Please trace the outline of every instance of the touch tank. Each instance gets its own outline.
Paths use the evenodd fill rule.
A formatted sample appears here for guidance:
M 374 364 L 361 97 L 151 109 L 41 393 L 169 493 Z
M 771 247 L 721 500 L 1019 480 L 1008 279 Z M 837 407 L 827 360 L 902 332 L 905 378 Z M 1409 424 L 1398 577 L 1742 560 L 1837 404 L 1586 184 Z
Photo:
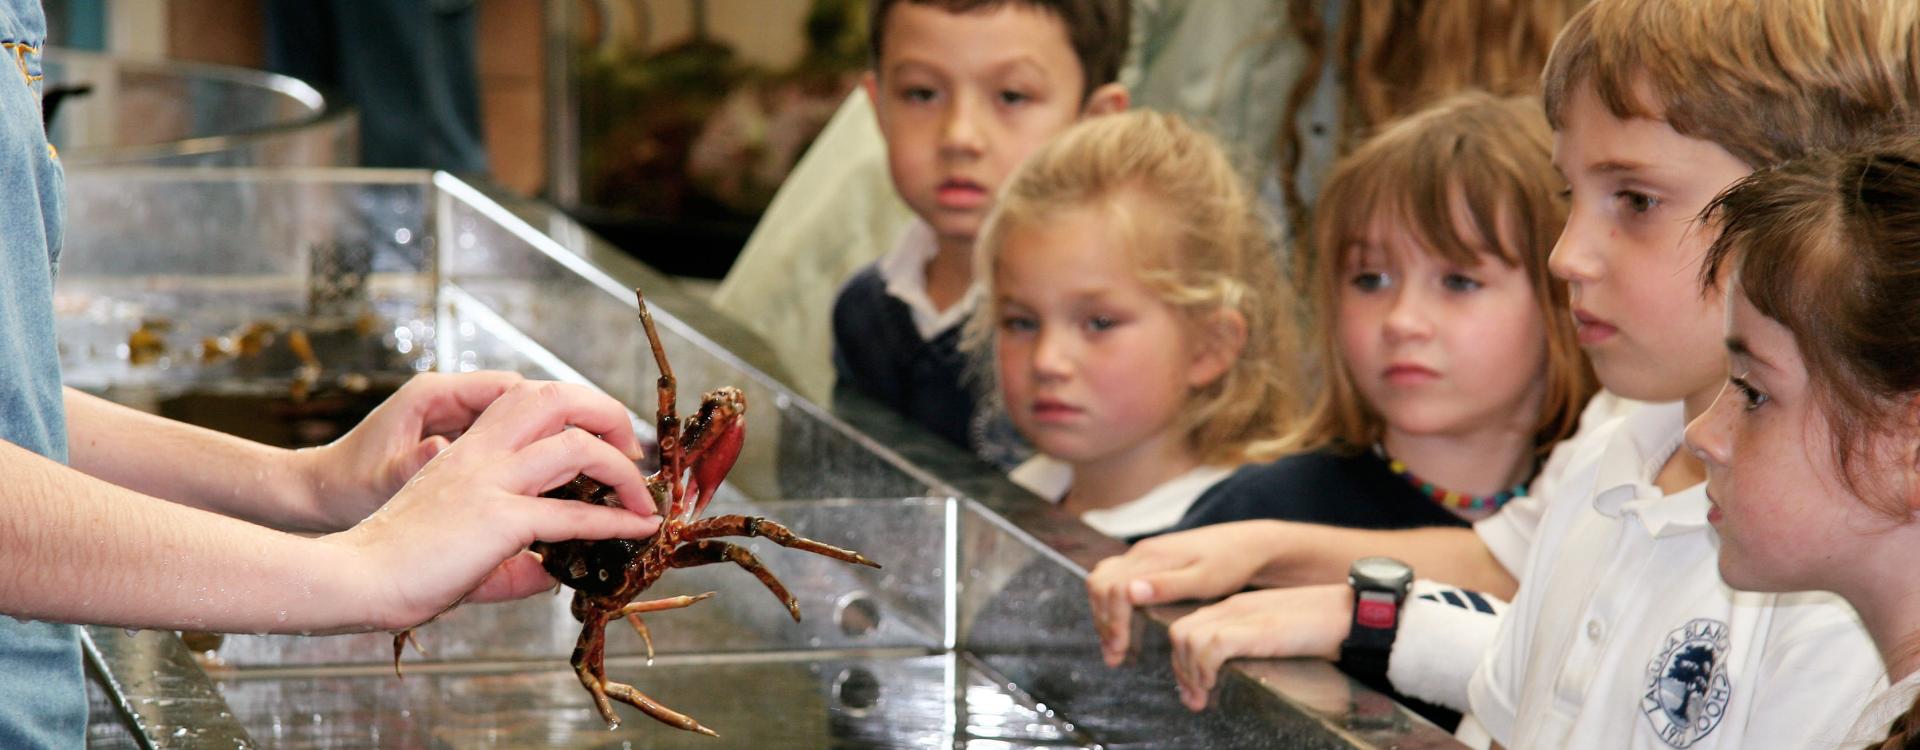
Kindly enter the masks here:
M 677 376 L 683 415 L 707 388 L 733 384 L 748 392 L 746 449 L 709 512 L 768 515 L 806 536 L 868 554 L 886 567 L 876 571 L 742 539 L 796 595 L 805 618 L 797 625 L 751 575 L 723 565 L 669 572 L 648 596 L 720 592 L 695 606 L 648 616 L 658 655 L 650 664 L 637 637 L 618 623 L 608 629 L 608 674 L 719 731 L 717 740 L 665 727 L 622 705 L 623 725 L 609 732 L 566 662 L 579 630 L 563 595 L 458 609 L 418 631 L 429 655 L 408 654 L 405 679 L 394 677 L 390 635 L 298 637 L 85 629 L 95 707 L 90 747 L 371 748 L 375 747 L 1324 748 L 1455 746 L 1445 733 L 1316 661 L 1255 661 L 1227 670 L 1214 709 L 1193 715 L 1175 701 L 1164 626 L 1176 608 L 1137 618 L 1142 648 L 1119 670 L 1102 664 L 1083 593 L 1086 568 L 1121 546 L 885 411 L 855 402 L 830 411 L 792 394 L 760 341 L 542 204 L 488 193 L 441 173 L 358 170 L 116 170 L 70 173 L 70 229 L 57 287 L 62 362 L 69 384 L 135 406 L 268 434 L 263 440 L 324 442 L 410 373 L 491 368 L 589 384 L 627 403 L 645 433 L 654 408 L 653 368 L 631 290 L 644 287 Z

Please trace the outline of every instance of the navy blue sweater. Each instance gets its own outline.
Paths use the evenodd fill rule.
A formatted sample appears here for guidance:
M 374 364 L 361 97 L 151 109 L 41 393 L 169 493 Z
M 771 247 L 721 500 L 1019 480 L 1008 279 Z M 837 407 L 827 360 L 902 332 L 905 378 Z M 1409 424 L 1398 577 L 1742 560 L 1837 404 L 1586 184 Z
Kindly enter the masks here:
M 850 388 L 883 403 L 957 446 L 971 449 L 969 436 L 977 399 L 962 381 L 967 361 L 958 348 L 961 325 L 953 326 L 930 341 L 923 341 L 913 321 L 911 310 L 904 302 L 888 294 L 876 264 L 868 264 L 842 287 L 833 306 L 834 364 L 840 388 Z

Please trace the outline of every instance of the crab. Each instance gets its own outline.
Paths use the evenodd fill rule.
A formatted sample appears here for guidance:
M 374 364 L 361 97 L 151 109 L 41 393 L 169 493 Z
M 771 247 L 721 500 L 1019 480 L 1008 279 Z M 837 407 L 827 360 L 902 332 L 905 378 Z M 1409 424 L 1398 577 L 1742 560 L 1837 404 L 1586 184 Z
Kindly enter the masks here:
M 626 619 L 642 638 L 650 661 L 654 646 L 641 614 L 686 607 L 712 596 L 715 592 L 635 602 L 666 570 L 732 562 L 756 577 L 786 608 L 796 623 L 802 619 L 798 603 L 784 585 L 746 548 L 717 539 L 721 537 L 760 537 L 783 546 L 878 569 L 880 565 L 859 553 L 798 536 L 783 525 L 762 517 L 728 515 L 698 519 L 738 457 L 743 444 L 745 396 L 738 388 L 724 386 L 705 394 L 696 414 L 682 421 L 675 413 L 677 385 L 642 293 L 636 288 L 640 318 L 659 368 L 657 427 L 659 469 L 645 478 L 653 501 L 666 518 L 651 538 L 532 544 L 531 549 L 542 556 L 543 567 L 561 583 L 575 590 L 570 609 L 583 628 L 569 662 L 611 730 L 620 726 L 611 701 L 621 701 L 672 727 L 717 737 L 717 733 L 691 718 L 655 701 L 631 686 L 606 679 L 604 626 L 617 619 Z M 543 495 L 622 508 L 623 502 L 612 489 L 582 474 Z M 410 628 L 394 635 L 395 670 L 398 674 L 404 644 L 412 639 Z

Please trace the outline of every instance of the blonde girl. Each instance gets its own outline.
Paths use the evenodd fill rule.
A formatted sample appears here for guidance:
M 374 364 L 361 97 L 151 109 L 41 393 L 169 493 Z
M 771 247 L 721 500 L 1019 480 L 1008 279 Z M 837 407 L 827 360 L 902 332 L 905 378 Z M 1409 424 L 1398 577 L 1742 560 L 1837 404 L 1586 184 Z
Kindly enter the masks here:
M 1705 213 L 1723 227 L 1702 270 L 1710 289 L 1719 278 L 1728 284 L 1727 346 L 1731 359 L 1728 382 L 1713 405 L 1687 427 L 1687 447 L 1706 464 L 1709 521 L 1719 534 L 1718 565 L 1726 584 L 1748 591 L 1830 590 L 1849 600 L 1876 644 L 1893 687 L 1867 707 L 1847 743 L 1894 750 L 1920 747 L 1920 516 L 1920 305 L 1920 144 L 1910 139 L 1854 154 L 1818 156 L 1746 178 L 1716 200 Z M 1831 685 L 1834 690 L 1861 690 L 1864 685 Z
M 1264 458 L 1293 409 L 1296 388 L 1290 362 L 1295 351 L 1291 306 L 1255 199 L 1213 139 L 1172 115 L 1138 111 L 1083 122 L 1028 158 L 1004 189 L 979 238 L 976 278 L 984 281 L 986 309 L 970 321 L 967 339 L 1016 427 L 1041 455 L 1015 470 L 1014 479 L 1110 535 L 1128 539 L 1160 531 L 1176 522 L 1192 500 L 1243 462 Z

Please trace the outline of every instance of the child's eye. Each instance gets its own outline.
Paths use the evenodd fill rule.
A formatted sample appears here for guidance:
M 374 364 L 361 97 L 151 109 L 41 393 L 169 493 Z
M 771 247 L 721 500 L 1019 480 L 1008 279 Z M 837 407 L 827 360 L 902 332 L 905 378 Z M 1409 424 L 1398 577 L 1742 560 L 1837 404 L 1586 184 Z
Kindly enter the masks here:
M 1350 280 L 1350 285 L 1362 291 L 1368 292 L 1377 291 L 1390 285 L 1391 281 L 1390 277 L 1385 273 L 1368 271 L 1354 274 Z
M 1014 334 L 1031 332 L 1037 330 L 1037 321 L 1031 317 L 1015 315 L 1003 316 L 1000 324 L 1003 331 Z
M 1622 202 L 1632 213 L 1645 213 L 1660 204 L 1659 200 L 1640 192 L 1629 190 L 1623 190 L 1616 193 L 1616 198 Z
M 1028 94 L 1020 91 L 1008 90 L 1004 90 L 999 93 L 999 98 L 1002 105 L 1010 106 L 1014 106 L 1026 103 L 1034 98 Z
M 911 103 L 923 103 L 932 101 L 938 93 L 930 87 L 914 86 L 909 86 L 901 89 L 899 93 L 900 98 Z
M 1733 387 L 1739 391 L 1745 400 L 1744 410 L 1751 411 L 1770 401 L 1770 397 L 1752 386 L 1749 382 L 1740 377 L 1731 377 L 1729 381 Z
M 1451 273 L 1444 276 L 1441 283 L 1447 290 L 1455 292 L 1468 292 L 1480 289 L 1484 285 L 1480 281 L 1464 274 Z
M 1094 315 L 1086 319 L 1085 325 L 1088 330 L 1094 332 L 1099 332 L 1109 330 L 1119 325 L 1119 321 L 1111 316 L 1099 315 Z

